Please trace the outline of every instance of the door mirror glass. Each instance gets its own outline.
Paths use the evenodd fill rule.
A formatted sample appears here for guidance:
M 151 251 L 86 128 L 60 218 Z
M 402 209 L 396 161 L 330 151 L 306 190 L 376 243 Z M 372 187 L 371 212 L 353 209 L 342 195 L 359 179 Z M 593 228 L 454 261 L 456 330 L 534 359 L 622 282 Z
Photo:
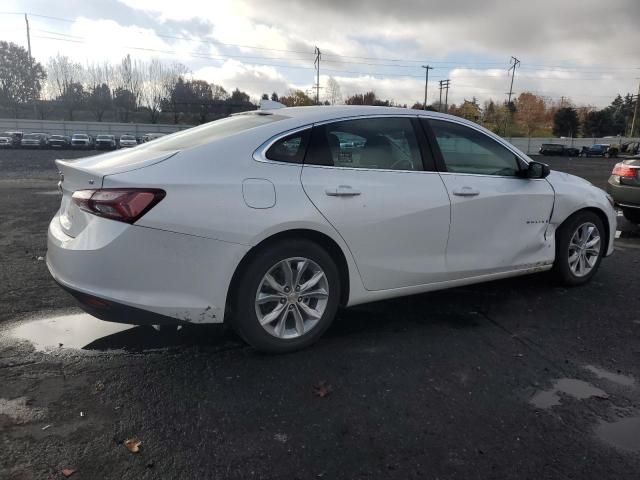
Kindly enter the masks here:
M 541 179 L 547 177 L 550 173 L 550 167 L 546 164 L 540 162 L 532 161 L 528 165 L 528 169 L 526 170 L 527 178 L 536 179 Z

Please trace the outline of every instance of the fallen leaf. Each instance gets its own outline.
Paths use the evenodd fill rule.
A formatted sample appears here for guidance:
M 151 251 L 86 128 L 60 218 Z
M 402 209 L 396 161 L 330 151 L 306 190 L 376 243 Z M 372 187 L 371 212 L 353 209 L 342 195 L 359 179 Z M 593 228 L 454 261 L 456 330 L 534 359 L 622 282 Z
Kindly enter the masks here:
M 320 381 L 318 384 L 314 385 L 313 390 L 314 394 L 319 397 L 323 398 L 327 396 L 331 393 L 332 389 L 331 385 L 326 383 L 326 381 Z
M 75 469 L 69 469 L 67 468 L 62 470 L 62 474 L 63 474 L 65 478 L 67 478 L 71 476 L 78 471 Z
M 134 437 L 135 438 L 128 439 L 124 441 L 124 444 L 128 450 L 132 453 L 139 453 L 142 442 L 139 439 Z

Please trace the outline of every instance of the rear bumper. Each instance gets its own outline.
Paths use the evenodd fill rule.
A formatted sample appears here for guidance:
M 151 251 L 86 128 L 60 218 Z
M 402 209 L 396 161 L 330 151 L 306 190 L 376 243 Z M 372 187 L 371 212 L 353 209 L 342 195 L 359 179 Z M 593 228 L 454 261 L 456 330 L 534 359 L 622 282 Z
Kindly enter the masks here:
M 223 321 L 228 286 L 237 265 L 249 248 L 242 245 L 121 223 L 97 217 L 91 219 L 86 228 L 75 239 L 62 232 L 57 214 L 49 225 L 47 260 L 49 271 L 56 281 L 76 297 L 83 308 L 99 318 L 124 323 L 140 324 L 185 323 L 218 323 Z
M 610 178 L 605 189 L 612 197 L 615 203 L 621 206 L 632 208 L 640 208 L 640 186 L 624 185 L 615 182 Z

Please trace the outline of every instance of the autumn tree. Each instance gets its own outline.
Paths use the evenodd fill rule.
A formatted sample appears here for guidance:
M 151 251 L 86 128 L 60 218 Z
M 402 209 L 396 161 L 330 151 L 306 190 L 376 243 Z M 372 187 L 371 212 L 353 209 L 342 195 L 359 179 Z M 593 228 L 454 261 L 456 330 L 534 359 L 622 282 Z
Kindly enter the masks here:
M 536 129 L 540 128 L 543 124 L 545 118 L 546 108 L 545 102 L 543 98 L 529 92 L 524 92 L 519 95 L 514 104 L 516 110 L 514 118 L 517 124 L 522 127 L 527 137 L 532 136 Z
M 309 97 L 306 93 L 301 90 L 290 90 L 289 95 L 280 97 L 279 102 L 289 107 L 304 106 L 310 106 L 315 104 L 315 101 Z
M 0 103 L 9 106 L 13 106 L 16 117 L 18 113 L 18 104 L 38 100 L 42 87 L 42 82 L 46 79 L 46 74 L 41 64 L 34 61 L 25 49 L 16 44 L 3 41 L 0 41 Z

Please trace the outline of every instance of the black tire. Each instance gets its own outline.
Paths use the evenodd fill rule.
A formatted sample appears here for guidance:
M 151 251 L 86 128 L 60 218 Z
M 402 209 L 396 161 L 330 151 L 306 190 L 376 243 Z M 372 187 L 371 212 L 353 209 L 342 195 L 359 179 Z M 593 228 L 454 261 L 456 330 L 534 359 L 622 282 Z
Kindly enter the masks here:
M 640 224 L 640 208 L 622 208 L 622 211 L 625 218 L 630 222 L 636 224 Z
M 307 240 L 290 239 L 269 245 L 255 255 L 243 270 L 239 279 L 233 301 L 233 312 L 229 319 L 230 325 L 245 341 L 258 350 L 269 353 L 284 353 L 302 349 L 316 342 L 333 321 L 338 307 L 341 289 L 340 284 L 340 277 L 337 266 L 327 251 L 315 243 Z M 296 338 L 283 339 L 275 336 L 268 332 L 260 325 L 256 311 L 255 301 L 257 292 L 261 282 L 266 273 L 279 262 L 292 257 L 303 257 L 313 261 L 324 271 L 328 284 L 329 294 L 324 312 L 315 325 L 307 332 Z
M 558 229 L 556 233 L 556 256 L 553 268 L 553 272 L 556 278 L 563 284 L 567 286 L 576 286 L 584 284 L 590 281 L 597 271 L 605 251 L 605 245 L 607 240 L 606 233 L 603 223 L 598 215 L 590 211 L 580 211 L 568 218 Z M 569 244 L 574 234 L 579 227 L 586 223 L 592 223 L 597 229 L 601 240 L 599 246 L 599 253 L 596 261 L 590 272 L 583 276 L 576 275 L 571 269 L 569 263 Z

